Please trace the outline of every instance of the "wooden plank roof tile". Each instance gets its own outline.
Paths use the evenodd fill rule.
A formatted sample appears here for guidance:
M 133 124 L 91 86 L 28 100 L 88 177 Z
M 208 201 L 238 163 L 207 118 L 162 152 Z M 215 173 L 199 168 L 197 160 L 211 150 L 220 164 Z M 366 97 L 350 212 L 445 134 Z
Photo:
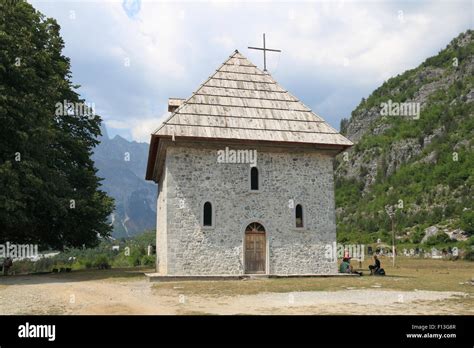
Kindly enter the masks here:
M 267 73 L 263 72 L 240 53 L 236 51 L 216 71 L 211 77 L 206 81 L 153 133 L 158 136 L 176 136 L 206 138 L 296 142 L 348 146 L 353 145 L 350 141 L 340 134 L 309 108 L 283 88 Z

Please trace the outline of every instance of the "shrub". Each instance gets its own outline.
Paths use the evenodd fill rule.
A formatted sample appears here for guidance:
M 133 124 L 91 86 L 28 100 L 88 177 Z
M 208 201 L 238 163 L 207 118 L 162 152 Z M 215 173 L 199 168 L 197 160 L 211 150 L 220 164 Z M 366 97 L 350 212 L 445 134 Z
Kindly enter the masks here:
M 9 271 L 9 272 L 13 272 L 16 274 L 21 274 L 30 273 L 34 272 L 34 264 L 32 261 L 26 260 L 22 260 L 20 261 L 14 261 L 12 266 Z
M 12 266 L 11 271 L 17 274 L 24 274 L 40 272 L 52 272 L 53 268 L 57 267 L 57 261 L 53 258 L 40 258 L 38 261 L 34 262 L 30 260 L 18 260 L 14 261 Z
M 109 269 L 111 268 L 109 260 L 107 256 L 105 255 L 100 255 L 96 257 L 96 258 L 93 265 L 99 269 Z
M 437 234 L 432 236 L 427 239 L 426 244 L 426 245 L 430 246 L 434 246 L 440 244 L 445 244 L 451 242 L 453 242 L 452 241 L 448 235 L 444 233 L 439 233 Z
M 155 263 L 156 255 L 146 256 L 147 246 L 154 243 L 155 235 L 155 231 L 149 231 L 128 240 L 119 241 L 121 242 L 105 240 L 98 246 L 94 248 L 70 248 L 52 257 L 46 258 L 41 258 L 35 262 L 28 260 L 14 261 L 11 271 L 20 274 L 39 272 L 51 272 L 55 269 L 59 269 L 63 268 L 70 269 L 89 269 L 93 268 L 106 269 L 113 267 L 153 266 Z M 121 251 L 113 251 L 111 246 L 119 244 Z M 124 252 L 127 247 L 130 254 Z
M 89 269 L 93 268 L 94 264 L 92 260 L 82 260 L 81 259 L 80 264 L 84 267 L 82 268 Z
M 121 253 L 114 258 L 112 263 L 113 267 L 121 268 L 128 267 L 130 266 L 129 257 L 124 255 L 125 254 Z
M 470 246 L 474 246 L 474 236 L 472 236 L 468 238 L 466 242 L 466 244 Z
M 142 257 L 146 255 L 145 250 L 146 249 L 142 246 L 131 246 L 130 249 L 130 253 L 129 260 L 130 266 L 136 267 L 134 266 L 140 266 Z
M 146 255 L 142 257 L 141 261 L 141 265 L 144 266 L 153 266 L 155 263 L 155 258 L 154 256 L 150 256 Z
M 40 258 L 39 260 L 33 263 L 33 271 L 36 272 L 51 272 L 54 267 L 56 262 L 54 258 Z
M 420 243 L 423 238 L 425 234 L 423 228 L 417 228 L 415 232 L 412 234 L 411 238 L 411 242 L 415 244 L 416 244 Z
M 466 210 L 468 211 L 463 211 L 461 215 L 460 227 L 470 235 L 474 234 L 474 211 L 470 210 Z
M 474 250 L 470 250 L 466 252 L 464 256 L 464 259 L 470 261 L 474 261 Z

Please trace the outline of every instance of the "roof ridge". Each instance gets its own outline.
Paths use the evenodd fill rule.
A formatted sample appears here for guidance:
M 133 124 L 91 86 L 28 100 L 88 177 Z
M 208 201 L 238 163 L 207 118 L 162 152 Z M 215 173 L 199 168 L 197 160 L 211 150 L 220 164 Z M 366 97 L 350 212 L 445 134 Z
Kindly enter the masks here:
M 208 78 L 197 87 L 192 93 L 177 109 L 173 111 L 153 134 L 159 136 L 201 137 L 205 138 L 214 137 L 247 140 L 252 138 L 271 141 L 283 140 L 297 143 L 302 141 L 343 146 L 349 146 L 353 144 L 298 98 L 281 86 L 277 82 L 268 71 L 263 71 L 255 65 L 236 49 Z M 232 126 L 228 126 L 226 122 L 222 123 L 219 117 L 224 119 L 228 116 L 234 119 Z M 257 123 L 253 126 L 247 123 L 255 119 Z M 307 129 L 303 124 L 311 124 L 315 125 Z M 297 134 L 309 134 L 303 139 Z M 267 121 L 272 125 L 268 129 L 265 125 Z M 259 135 L 258 131 L 266 131 L 265 135 Z M 184 115 L 184 119 L 180 120 L 178 115 Z M 211 118 L 199 117 L 205 115 L 212 116 Z M 219 131 L 228 127 L 228 131 Z M 234 132 L 240 128 L 242 132 Z M 325 137 L 326 133 L 333 136 Z M 284 125 L 294 125 L 289 128 Z

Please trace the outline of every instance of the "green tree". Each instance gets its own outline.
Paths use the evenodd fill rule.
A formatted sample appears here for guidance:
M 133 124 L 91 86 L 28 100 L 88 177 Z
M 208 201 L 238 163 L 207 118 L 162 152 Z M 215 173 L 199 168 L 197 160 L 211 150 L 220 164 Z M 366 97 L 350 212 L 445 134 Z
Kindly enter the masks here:
M 468 233 L 470 235 L 474 234 L 474 211 L 470 210 L 466 210 L 468 211 L 463 211 L 461 215 L 461 219 L 460 224 L 462 229 Z
M 34 243 L 55 248 L 70 246 L 91 246 L 97 244 L 97 236 L 107 236 L 111 229 L 107 220 L 113 209 L 113 201 L 99 188 L 100 182 L 90 156 L 100 134 L 101 119 L 85 107 L 85 102 L 75 90 L 79 87 L 72 84 L 69 58 L 62 55 L 64 43 L 60 35 L 60 28 L 54 19 L 46 18 L 25 1 L 0 1 L 0 119 L 2 126 L 0 130 L 0 242 Z

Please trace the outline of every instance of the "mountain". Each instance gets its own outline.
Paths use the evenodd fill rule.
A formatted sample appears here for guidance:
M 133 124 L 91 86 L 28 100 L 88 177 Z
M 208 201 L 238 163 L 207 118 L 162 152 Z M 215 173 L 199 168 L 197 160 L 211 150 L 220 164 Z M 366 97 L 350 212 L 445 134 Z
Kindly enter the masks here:
M 359 104 L 349 118 L 341 120 L 341 133 L 356 143 L 349 151 L 338 156 L 335 162 L 335 172 L 338 237 L 340 242 L 372 243 L 379 239 L 391 241 L 391 221 L 385 210 L 386 205 L 397 207 L 394 222 L 397 239 L 409 243 L 419 243 L 429 228 L 436 227 L 448 233 L 455 231 L 469 235 L 474 232 L 474 201 L 473 197 L 474 169 L 474 53 L 473 30 L 461 34 L 436 56 L 427 59 L 418 67 L 390 79 Z
M 149 145 L 145 143 L 131 142 L 117 135 L 110 140 L 105 126 L 102 126 L 102 135 L 100 139 L 100 144 L 96 147 L 92 157 L 98 170 L 98 176 L 103 178 L 102 187 L 115 201 L 116 208 L 111 218 L 114 227 L 112 236 L 117 237 L 126 237 L 138 234 L 148 229 L 154 229 L 156 225 L 156 202 L 157 188 L 155 184 L 145 181 L 145 172 Z

